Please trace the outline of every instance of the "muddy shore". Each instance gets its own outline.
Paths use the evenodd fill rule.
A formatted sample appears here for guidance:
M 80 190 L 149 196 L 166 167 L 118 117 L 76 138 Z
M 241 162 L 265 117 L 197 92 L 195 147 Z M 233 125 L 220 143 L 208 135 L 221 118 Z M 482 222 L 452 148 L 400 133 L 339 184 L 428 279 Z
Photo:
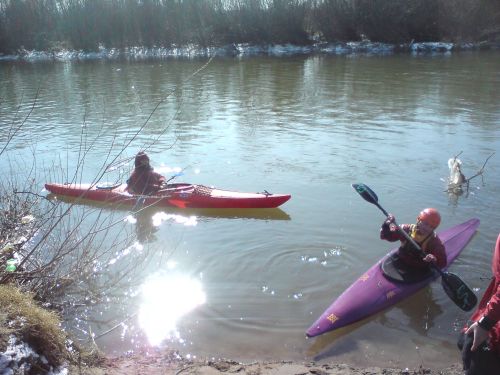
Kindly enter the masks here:
M 255 375 L 268 374 L 291 375 L 305 375 L 309 374 L 320 375 L 425 375 L 463 375 L 461 365 L 457 364 L 450 367 L 441 369 L 433 368 L 431 364 L 417 368 L 391 368 L 369 367 L 357 367 L 346 364 L 338 363 L 295 362 L 289 361 L 259 361 L 248 363 L 242 363 L 226 359 L 202 359 L 192 360 L 180 357 L 175 351 L 168 351 L 154 350 L 139 352 L 119 357 L 108 357 L 104 359 L 99 368 L 87 369 L 72 369 L 70 373 L 89 375 L 120 375 L 145 374 L 149 375 L 172 374 L 194 375 L 235 374 L 248 374 Z

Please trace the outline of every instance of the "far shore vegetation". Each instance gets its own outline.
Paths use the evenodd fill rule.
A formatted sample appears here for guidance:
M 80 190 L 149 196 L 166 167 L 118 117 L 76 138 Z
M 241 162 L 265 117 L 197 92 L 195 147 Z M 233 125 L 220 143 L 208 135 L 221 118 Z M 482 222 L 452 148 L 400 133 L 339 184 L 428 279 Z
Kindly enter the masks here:
M 306 45 L 317 42 L 338 42 L 367 40 L 395 44 L 402 43 L 444 41 L 459 43 L 474 43 L 498 40 L 500 33 L 500 2 L 496 0 L 35 0 L 0 0 L 0 54 L 15 54 L 23 50 L 56 51 L 66 49 L 70 50 L 95 51 L 101 47 L 122 49 L 130 47 L 166 47 L 192 45 L 204 47 L 246 43 L 255 45 L 276 44 Z

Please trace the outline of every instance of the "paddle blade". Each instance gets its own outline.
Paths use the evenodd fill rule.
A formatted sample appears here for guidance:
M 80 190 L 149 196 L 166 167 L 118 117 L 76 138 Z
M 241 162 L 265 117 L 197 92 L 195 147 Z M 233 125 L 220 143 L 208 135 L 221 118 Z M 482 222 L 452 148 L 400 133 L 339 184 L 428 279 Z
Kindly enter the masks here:
M 442 279 L 441 282 L 444 290 L 451 300 L 459 307 L 464 311 L 468 311 L 472 310 L 477 303 L 477 298 L 473 291 L 456 275 L 445 271 L 442 275 Z
M 378 199 L 377 195 L 366 185 L 361 183 L 359 184 L 352 184 L 351 186 L 355 189 L 358 194 L 362 196 L 365 200 L 373 204 L 374 204 L 378 203 Z

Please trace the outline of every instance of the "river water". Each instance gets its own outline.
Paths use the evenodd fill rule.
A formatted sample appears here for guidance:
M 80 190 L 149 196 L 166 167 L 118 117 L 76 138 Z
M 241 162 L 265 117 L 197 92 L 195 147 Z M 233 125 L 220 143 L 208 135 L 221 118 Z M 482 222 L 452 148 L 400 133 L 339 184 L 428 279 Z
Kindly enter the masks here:
M 500 228 L 500 155 L 494 154 L 487 162 L 483 175 L 472 179 L 468 193 L 453 196 L 445 192 L 448 175 L 448 159 L 460 153 L 465 176 L 477 174 L 489 156 L 500 149 L 500 55 L 499 51 L 425 55 L 260 57 L 205 60 L 101 61 L 42 63 L 2 62 L 0 68 L 1 146 L 5 144 L 18 105 L 20 119 L 37 99 L 33 110 L 0 159 L 4 176 L 22 178 L 24 171 L 11 165 L 36 159 L 37 169 L 48 179 L 65 178 L 78 168 L 80 181 L 92 181 L 100 167 L 125 148 L 117 159 L 133 156 L 138 149 L 147 148 L 154 166 L 168 177 L 182 169 L 177 181 L 200 183 L 230 190 L 291 193 L 291 200 L 272 213 L 192 214 L 157 211 L 154 237 L 138 238 L 144 247 L 116 251 L 121 255 L 110 264 L 127 263 L 129 251 L 139 251 L 146 260 L 136 265 L 143 285 L 129 285 L 126 291 L 116 290 L 112 304 L 92 309 L 94 317 L 105 316 L 107 321 L 91 326 L 96 335 L 125 322 L 96 341 L 108 353 L 117 354 L 150 344 L 176 348 L 184 355 L 232 358 L 238 360 L 332 360 L 360 365 L 445 367 L 460 360 L 455 344 L 459 329 L 470 315 L 453 306 L 437 281 L 407 300 L 358 324 L 309 340 L 304 332 L 335 298 L 394 245 L 379 240 L 378 231 L 384 217 L 376 207 L 362 200 L 349 184 L 363 181 L 377 193 L 381 205 L 401 222 L 412 222 L 423 207 L 436 207 L 442 214 L 442 229 L 475 217 L 482 219 L 479 231 L 451 268 L 481 295 L 488 283 L 492 250 Z M 131 163 L 122 165 L 112 179 L 125 180 Z M 135 234 L 133 219 L 122 224 Z M 82 143 L 87 151 L 80 167 Z M 69 325 L 77 333 L 82 327 Z

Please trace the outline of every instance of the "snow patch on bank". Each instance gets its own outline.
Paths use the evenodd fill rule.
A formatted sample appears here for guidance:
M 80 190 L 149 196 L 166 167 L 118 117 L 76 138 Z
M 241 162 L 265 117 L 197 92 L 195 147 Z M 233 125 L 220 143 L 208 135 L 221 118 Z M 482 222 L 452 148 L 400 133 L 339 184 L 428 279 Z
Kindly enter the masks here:
M 219 47 L 200 47 L 195 45 L 164 47 L 130 47 L 122 49 L 99 47 L 98 51 L 94 52 L 77 51 L 73 50 L 39 51 L 21 49 L 16 55 L 6 55 L 0 54 L 0 61 L 24 61 L 28 62 L 47 61 L 113 60 L 119 59 L 132 60 L 167 59 L 184 59 L 205 58 L 214 56 L 223 57 L 276 56 L 310 55 L 315 54 L 338 55 L 360 54 L 379 55 L 392 54 L 398 52 L 408 52 L 413 54 L 430 53 L 449 53 L 453 51 L 473 50 L 483 48 L 481 44 L 465 43 L 459 44 L 439 42 L 412 43 L 403 45 L 371 42 L 366 40 L 361 42 L 331 43 L 316 43 L 311 45 L 301 46 L 289 44 L 280 44 L 259 46 L 247 44 L 231 44 Z M 500 45 L 492 45 L 488 48 L 499 49 Z
M 7 348 L 4 352 L 0 352 L 0 375 L 12 375 L 16 373 L 26 373 L 31 369 L 32 363 L 39 362 L 43 363 L 44 365 L 48 365 L 48 361 L 45 357 L 38 354 L 27 344 L 23 342 L 19 342 L 15 336 L 11 335 L 7 344 Z M 52 366 L 46 366 L 50 368 L 47 375 L 68 375 L 68 369 L 60 367 L 62 368 L 53 369 Z

